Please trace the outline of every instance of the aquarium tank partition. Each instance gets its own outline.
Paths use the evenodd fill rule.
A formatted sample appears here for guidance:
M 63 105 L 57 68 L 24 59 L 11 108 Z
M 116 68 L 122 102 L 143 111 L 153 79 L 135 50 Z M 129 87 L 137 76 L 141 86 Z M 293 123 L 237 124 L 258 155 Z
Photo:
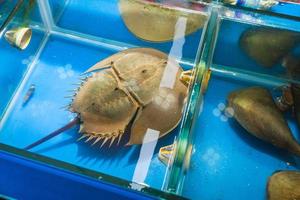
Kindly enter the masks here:
M 20 1 L 0 1 L 0 66 L 0 149 L 27 159 L 121 187 L 165 199 L 187 198 L 192 199 L 265 199 L 270 196 L 279 197 L 275 187 L 297 188 L 297 180 L 294 186 L 286 185 L 278 180 L 299 179 L 299 159 L 300 89 L 299 68 L 300 18 L 296 15 L 291 15 L 260 9 L 251 9 L 237 5 L 223 5 L 219 2 L 127 0 L 89 0 L 26 0 Z M 296 193 L 287 189 L 285 196 Z M 284 172 L 276 174 L 280 169 Z

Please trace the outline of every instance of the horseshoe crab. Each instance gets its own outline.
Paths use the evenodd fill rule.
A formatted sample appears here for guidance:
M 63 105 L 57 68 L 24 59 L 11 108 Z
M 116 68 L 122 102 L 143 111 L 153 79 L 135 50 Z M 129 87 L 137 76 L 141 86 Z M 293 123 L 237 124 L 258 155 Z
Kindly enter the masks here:
M 268 199 L 271 200 L 299 200 L 300 198 L 300 172 L 298 171 L 281 171 L 274 173 L 269 179 L 267 189 Z
M 207 19 L 207 15 L 189 11 L 189 12 L 177 9 L 161 4 L 147 1 L 143 0 L 119 0 L 119 9 L 122 17 L 127 28 L 136 36 L 144 40 L 154 42 L 162 42 L 169 41 L 174 39 L 174 29 L 179 18 L 181 17 L 186 19 L 186 29 L 185 34 L 188 35 L 193 33 L 205 25 Z
M 277 147 L 285 149 L 294 154 L 300 157 L 300 146 L 296 140 L 293 136 L 289 127 L 281 112 L 275 103 L 269 91 L 262 87 L 252 87 L 232 92 L 228 97 L 228 106 L 234 109 L 234 118 L 251 134 L 262 140 L 268 142 Z
M 54 132 L 42 139 L 26 147 L 25 149 L 30 149 L 55 136 L 75 125 L 80 123 L 80 128 L 79 132 L 83 134 L 80 139 L 86 138 L 86 141 L 92 141 L 94 145 L 102 140 L 102 147 L 109 139 L 111 146 L 117 138 L 118 144 L 128 127 L 130 131 L 130 139 L 126 145 L 141 144 L 146 133 L 150 129 L 155 130 L 159 132 L 159 137 L 162 137 L 174 129 L 180 121 L 187 94 L 186 74 L 176 61 L 171 59 L 164 53 L 154 49 L 146 48 L 129 49 L 113 55 L 101 61 L 86 71 L 85 74 L 93 74 L 84 79 L 83 83 L 75 92 L 72 103 L 68 107 L 71 112 L 78 114 L 77 118 L 72 121 L 64 127 Z M 161 82 L 165 73 L 168 78 L 172 78 L 170 87 L 161 86 Z M 166 74 L 171 69 L 175 74 Z M 181 75 L 184 75 L 185 82 L 182 80 Z

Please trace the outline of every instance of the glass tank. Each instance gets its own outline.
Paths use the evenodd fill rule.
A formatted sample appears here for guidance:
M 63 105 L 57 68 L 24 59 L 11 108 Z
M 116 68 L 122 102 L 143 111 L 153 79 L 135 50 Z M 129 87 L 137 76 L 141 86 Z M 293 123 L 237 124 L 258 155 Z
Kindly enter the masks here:
M 0 135 L 1 148 L 37 161 L 126 187 L 164 197 L 168 194 L 159 192 L 166 191 L 170 170 L 174 163 L 181 168 L 182 158 L 176 158 L 177 149 L 186 149 L 178 140 L 191 131 L 190 118 L 197 114 L 193 109 L 198 101 L 199 87 L 205 67 L 199 64 L 202 50 L 203 37 L 210 15 L 209 8 L 206 4 L 184 3 L 167 1 L 159 3 L 141 0 L 86 1 L 78 0 L 67 1 L 49 0 L 22 1 L 14 17 L 1 33 L 1 66 L 1 93 L 5 94 L 0 103 L 1 112 Z
M 0 77 L 0 91 L 1 95 L 0 102 L 0 116 L 4 117 L 3 116 L 4 112 L 12 98 L 25 75 L 30 68 L 31 64 L 36 62 L 35 56 L 39 53 L 39 48 L 43 46 L 43 41 L 46 36 L 46 32 L 39 13 L 38 7 L 36 3 L 32 1 L 1 1 L 0 8 L 1 15 L 0 22 L 1 26 L 0 31 L 1 42 L 0 55 L 1 64 Z M 4 39 L 6 33 L 13 32 L 18 29 L 22 31 L 27 28 L 30 29 L 32 33 L 30 44 L 25 51 L 21 51 L 16 48 L 12 48 L 12 45 Z M 29 38 L 28 36 L 23 38 Z
M 285 13 L 286 4 L 277 11 L 247 8 L 239 5 L 222 5 L 217 2 L 206 3 L 198 1 L 176 0 L 88 0 L 41 0 L 13 1 L 0 1 L 1 45 L 0 56 L 0 93 L 0 149 L 38 162 L 92 178 L 165 199 L 187 198 L 192 199 L 264 199 L 274 195 L 280 198 L 275 186 L 286 187 L 278 178 L 287 179 L 300 176 L 295 170 L 299 169 L 300 81 L 300 20 L 297 15 Z M 293 3 L 291 10 L 297 11 L 298 5 Z M 288 189 L 284 195 L 290 194 Z
M 207 89 L 201 92 L 203 96 L 201 113 L 197 119 L 194 134 L 190 135 L 193 146 L 191 156 L 190 167 L 186 175 L 184 183 L 173 188 L 184 196 L 193 199 L 267 199 L 275 196 L 279 199 L 288 198 L 290 194 L 299 195 L 299 183 L 290 180 L 299 178 L 300 159 L 299 126 L 299 92 L 300 34 L 299 30 L 300 20 L 294 20 L 275 15 L 260 14 L 241 9 L 229 8 L 220 8 L 216 18 L 214 38 L 214 50 L 209 67 L 211 74 Z M 278 195 L 278 187 L 281 188 L 282 193 Z M 286 173 L 292 173 L 287 179 Z

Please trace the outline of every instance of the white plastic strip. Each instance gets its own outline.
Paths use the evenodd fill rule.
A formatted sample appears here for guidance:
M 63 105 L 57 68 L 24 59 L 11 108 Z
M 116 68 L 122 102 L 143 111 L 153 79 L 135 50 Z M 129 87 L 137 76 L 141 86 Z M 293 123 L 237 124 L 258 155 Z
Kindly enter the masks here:
M 185 35 L 187 23 L 187 18 L 183 17 L 180 17 L 177 22 L 175 28 L 175 32 L 173 42 L 174 40 L 171 50 L 170 50 L 168 62 L 164 72 L 162 78 L 160 85 L 160 87 L 163 87 L 173 89 L 174 87 L 178 71 L 178 66 L 174 64 L 174 58 L 181 60 L 182 56 L 183 46 L 185 43 Z
M 143 143 L 141 149 L 139 157 L 134 173 L 132 180 L 135 183 L 144 184 L 145 178 L 146 180 L 147 175 L 151 162 L 157 142 L 159 138 L 159 133 L 161 132 L 152 129 L 148 129 L 144 137 Z

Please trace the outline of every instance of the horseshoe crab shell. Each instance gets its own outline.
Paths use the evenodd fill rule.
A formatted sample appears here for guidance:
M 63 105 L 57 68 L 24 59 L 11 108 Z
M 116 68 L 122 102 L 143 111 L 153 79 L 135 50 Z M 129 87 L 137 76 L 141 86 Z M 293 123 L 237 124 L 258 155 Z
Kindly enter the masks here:
M 177 62 L 169 59 L 165 53 L 149 48 L 136 48 L 123 51 L 112 56 L 98 63 L 85 72 L 92 73 L 79 88 L 70 107 L 71 111 L 78 114 L 81 121 L 81 125 L 80 132 L 84 134 L 83 137 L 88 137 L 87 141 L 94 140 L 94 144 L 102 140 L 104 145 L 109 139 L 112 145 L 116 139 L 120 140 L 128 126 L 131 125 L 130 130 L 130 139 L 127 145 L 137 144 L 141 144 L 145 135 L 149 129 L 155 130 L 159 132 L 159 137 L 162 137 L 174 129 L 180 121 L 185 100 L 187 93 L 187 87 L 184 83 L 180 81 L 180 76 L 183 71 Z M 167 67 L 169 68 L 176 69 L 177 73 L 174 76 L 174 83 L 171 88 L 159 86 Z
M 187 19 L 186 30 L 185 34 L 187 35 L 197 31 L 199 28 L 203 27 L 206 21 L 207 16 L 203 14 L 188 12 L 181 11 L 161 4 L 139 0 L 119 0 L 119 9 L 123 19 L 128 29 L 134 34 L 138 37 L 144 40 L 155 42 L 160 42 L 169 41 L 174 39 L 174 29 L 179 18 L 183 17 Z

